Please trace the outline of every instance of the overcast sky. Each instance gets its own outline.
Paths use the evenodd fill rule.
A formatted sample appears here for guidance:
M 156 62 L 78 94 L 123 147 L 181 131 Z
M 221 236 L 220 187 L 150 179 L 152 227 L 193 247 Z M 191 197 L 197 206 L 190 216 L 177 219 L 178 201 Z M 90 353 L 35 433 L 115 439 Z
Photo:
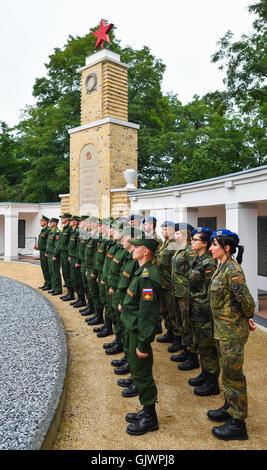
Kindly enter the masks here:
M 121 46 L 131 45 L 135 50 L 147 45 L 151 50 L 152 54 L 161 59 L 167 67 L 164 75 L 163 92 L 171 91 L 177 94 L 184 105 L 191 100 L 194 94 L 202 95 L 209 91 L 223 88 L 223 74 L 218 70 L 217 65 L 209 63 L 211 56 L 217 49 L 216 42 L 230 29 L 238 40 L 243 33 L 249 33 L 252 29 L 253 15 L 248 13 L 247 6 L 256 0 L 93 0 L 14 0 L 9 2 L 0 0 L 1 9 L 0 22 L 0 119 L 12 126 L 19 122 L 20 111 L 28 104 L 33 104 L 32 89 L 36 78 L 46 75 L 45 64 L 56 47 L 62 48 L 66 42 L 69 35 L 76 36 L 83 36 L 103 18 L 116 25 L 116 37 L 121 40 Z

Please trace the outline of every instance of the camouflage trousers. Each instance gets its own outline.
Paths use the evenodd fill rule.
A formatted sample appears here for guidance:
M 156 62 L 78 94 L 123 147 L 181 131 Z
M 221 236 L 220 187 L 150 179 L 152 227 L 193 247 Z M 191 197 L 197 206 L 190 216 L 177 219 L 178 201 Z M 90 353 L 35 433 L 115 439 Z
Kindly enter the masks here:
M 189 312 L 189 296 L 186 298 L 174 297 L 174 304 L 176 321 L 177 327 L 179 334 L 182 338 L 182 345 L 188 350 L 192 352 L 197 352 L 198 348 L 196 337 L 194 336 L 193 331 L 192 325 Z
M 220 366 L 216 342 L 214 338 L 213 333 L 212 321 L 208 322 L 197 322 L 191 319 L 192 323 L 193 333 L 193 337 L 196 338 L 196 342 L 198 346 L 198 350 L 201 362 L 204 369 L 208 372 L 214 374 L 219 375 L 220 371 Z
M 92 300 L 95 310 L 98 310 L 102 308 L 102 305 L 100 301 L 99 290 L 97 279 L 96 277 L 92 278 L 91 276 L 92 272 L 93 271 L 89 270 L 86 272 L 86 276 L 88 288 L 88 295 L 91 300 Z
M 237 340 L 226 341 L 216 340 L 222 376 L 222 382 L 224 390 L 224 397 L 229 406 L 228 412 L 232 417 L 243 421 L 247 416 L 247 394 L 246 379 L 243 373 L 244 353 L 244 347 L 248 337 L 244 337 Z
M 172 294 L 171 290 L 167 289 L 161 288 L 160 295 L 160 320 L 164 319 L 164 321 L 165 327 L 167 331 L 171 331 L 173 327 L 173 323 L 172 318 L 174 317 L 173 308 L 173 301 Z

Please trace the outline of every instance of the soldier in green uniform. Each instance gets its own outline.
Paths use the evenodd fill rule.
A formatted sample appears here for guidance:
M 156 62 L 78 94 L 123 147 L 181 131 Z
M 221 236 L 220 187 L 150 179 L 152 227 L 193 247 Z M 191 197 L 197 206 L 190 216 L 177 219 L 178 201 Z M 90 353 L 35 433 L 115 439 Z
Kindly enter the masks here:
M 193 332 L 189 311 L 189 269 L 197 253 L 192 250 L 191 245 L 191 232 L 194 228 L 188 224 L 180 223 L 175 225 L 176 239 L 177 243 L 179 243 L 179 247 L 172 259 L 172 284 L 174 299 L 174 304 L 177 327 L 180 336 L 182 336 L 182 343 L 184 350 L 180 355 L 172 355 L 170 359 L 176 362 L 183 362 L 178 367 L 179 370 L 189 370 L 200 367 L 199 366 L 196 341 L 194 341 Z
M 126 430 L 129 434 L 140 435 L 158 429 L 158 421 L 155 406 L 157 399 L 157 388 L 154 381 L 152 372 L 153 360 L 153 356 L 151 344 L 154 340 L 159 320 L 159 302 L 161 281 L 156 267 L 151 262 L 153 255 L 158 247 L 158 243 L 156 239 L 141 238 L 129 241 L 134 245 L 133 258 L 138 261 L 139 267 L 135 273 L 124 298 L 120 318 L 125 330 L 124 336 L 124 340 L 127 351 L 128 360 L 133 381 L 138 389 L 140 403 L 143 405 L 143 409 L 137 413 L 128 413 L 126 416 L 126 421 L 131 423 Z
M 65 296 L 72 295 L 73 297 L 73 291 L 71 282 L 70 271 L 70 265 L 68 261 L 68 247 L 71 229 L 70 223 L 71 213 L 64 213 L 61 217 L 60 215 L 62 227 L 61 233 L 60 248 L 60 259 L 63 277 L 65 285 L 67 289 L 67 293 L 61 297 L 60 297 L 62 301 Z
M 81 304 L 86 305 L 84 288 L 82 280 L 80 267 L 78 254 L 79 242 L 79 227 L 78 229 L 79 221 L 79 216 L 73 215 L 70 220 L 70 225 L 72 229 L 70 235 L 69 243 L 68 248 L 68 260 L 70 264 L 70 270 L 72 287 L 74 292 L 77 292 L 78 298 L 76 301 L 70 303 L 70 305 L 77 306 L 81 307 Z M 63 299 L 65 301 L 74 300 L 70 298 L 72 296 L 68 296 Z
M 159 248 L 162 243 L 162 241 L 161 237 L 157 234 L 156 230 L 157 220 L 155 217 L 151 216 L 148 216 L 144 218 L 142 222 L 143 226 L 143 230 L 146 236 L 147 236 L 150 238 L 157 239 L 159 244 Z
M 210 243 L 211 230 L 203 227 L 197 227 L 191 234 L 192 238 L 191 243 L 193 250 L 197 252 L 198 256 L 194 259 L 189 272 L 190 296 L 190 317 L 193 329 L 194 335 L 197 341 L 200 360 L 202 367 L 202 373 L 197 377 L 189 379 L 189 385 L 195 386 L 194 393 L 200 396 L 206 396 L 219 394 L 220 390 L 218 382 L 218 378 L 220 373 L 220 367 L 216 344 L 213 334 L 213 323 L 209 303 L 208 292 L 209 284 L 217 266 L 215 261 L 208 250 Z
M 237 234 L 226 229 L 216 230 L 212 235 L 210 251 L 214 259 L 219 261 L 219 265 L 212 278 L 209 290 L 210 305 L 214 324 L 214 337 L 217 344 L 223 383 L 225 403 L 220 409 L 208 411 L 208 417 L 214 421 L 225 421 L 224 425 L 216 426 L 211 430 L 217 438 L 224 440 L 243 440 L 248 439 L 245 420 L 247 416 L 247 392 L 246 379 L 243 373 L 244 350 L 249 334 L 249 330 L 253 330 L 257 327 L 253 320 L 255 305 L 247 286 L 244 273 L 240 265 L 242 261 L 243 247 L 239 246 L 239 238 Z M 236 260 L 232 257 L 236 252 L 238 248 Z
M 46 253 L 48 260 L 49 271 L 52 282 L 52 290 L 48 291 L 50 293 L 55 296 L 56 295 L 60 295 L 62 292 L 62 285 L 60 269 L 60 246 L 61 232 L 57 226 L 60 219 L 54 218 L 50 218 L 50 226 L 51 230 L 48 236 L 47 240 L 46 249 Z
M 85 264 L 86 274 L 88 289 L 88 295 L 92 300 L 94 308 L 95 314 L 90 318 L 86 320 L 88 325 L 96 325 L 104 323 L 103 314 L 103 306 L 100 299 L 98 283 L 97 281 L 98 273 L 95 265 L 96 261 L 97 252 L 99 245 L 99 237 L 98 226 L 101 221 L 98 217 L 94 216 L 89 216 L 90 228 L 90 237 L 87 241 L 85 248 Z
M 77 302 L 75 304 L 75 308 L 84 307 L 78 311 L 83 314 L 85 310 L 87 314 L 88 313 L 94 313 L 94 309 L 92 300 L 89 295 L 87 280 L 86 276 L 85 259 L 85 247 L 90 235 L 87 229 L 89 222 L 89 218 L 86 214 L 79 217 L 79 226 L 78 224 L 79 231 L 77 251 L 77 259 L 76 268 L 80 268 L 80 273 L 84 291 L 84 296 L 88 301 L 88 305 L 86 305 L 86 301 L 83 297 Z
M 44 285 L 40 287 L 39 288 L 45 291 L 51 290 L 52 286 L 52 282 L 50 277 L 48 263 L 48 259 L 45 255 L 46 251 L 46 247 L 47 239 L 51 229 L 48 225 L 50 219 L 43 215 L 41 218 L 40 222 L 41 228 L 42 226 L 41 231 L 38 238 L 37 248 L 40 252 L 40 264 L 44 279 Z
M 166 221 L 161 225 L 164 241 L 157 251 L 156 261 L 156 265 L 160 274 L 161 282 L 160 309 L 160 314 L 164 321 L 167 332 L 163 336 L 157 337 L 157 341 L 161 343 L 166 343 L 180 340 L 181 345 L 181 339 L 178 335 L 174 336 L 173 330 L 175 326 L 171 320 L 174 316 L 173 309 L 173 298 L 171 288 L 171 260 L 177 249 L 174 237 L 175 229 L 175 223 L 171 221 Z

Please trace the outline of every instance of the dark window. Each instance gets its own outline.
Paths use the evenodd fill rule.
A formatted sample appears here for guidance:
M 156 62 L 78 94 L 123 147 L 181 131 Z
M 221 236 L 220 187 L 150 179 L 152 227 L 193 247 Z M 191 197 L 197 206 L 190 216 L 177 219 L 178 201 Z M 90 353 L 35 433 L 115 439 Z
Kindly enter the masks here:
M 258 275 L 265 276 L 267 277 L 267 216 L 258 216 Z
M 18 220 L 18 248 L 25 248 L 25 229 L 26 221 L 24 220 Z
M 213 232 L 216 231 L 217 227 L 217 218 L 215 217 L 199 217 L 198 220 L 198 225 L 199 227 L 203 227 L 211 229 Z

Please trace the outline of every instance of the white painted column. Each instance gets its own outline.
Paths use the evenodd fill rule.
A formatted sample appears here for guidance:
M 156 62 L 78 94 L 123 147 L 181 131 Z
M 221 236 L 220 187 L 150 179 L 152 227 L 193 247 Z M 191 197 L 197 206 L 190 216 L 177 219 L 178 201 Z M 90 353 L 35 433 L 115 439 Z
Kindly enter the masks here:
M 182 222 L 187 223 L 193 226 L 194 228 L 197 227 L 198 215 L 198 208 L 193 208 L 181 205 L 179 206 L 174 208 L 174 220 L 177 224 Z
M 245 274 L 248 287 L 256 305 L 255 311 L 258 311 L 258 253 L 257 230 L 257 224 L 258 208 L 257 204 L 235 203 L 230 204 L 226 204 L 226 228 L 238 234 L 240 241 L 240 245 L 244 245 L 244 251 L 242 265 Z
M 7 261 L 18 260 L 18 212 L 10 206 L 5 214 L 5 245 L 4 260 Z

